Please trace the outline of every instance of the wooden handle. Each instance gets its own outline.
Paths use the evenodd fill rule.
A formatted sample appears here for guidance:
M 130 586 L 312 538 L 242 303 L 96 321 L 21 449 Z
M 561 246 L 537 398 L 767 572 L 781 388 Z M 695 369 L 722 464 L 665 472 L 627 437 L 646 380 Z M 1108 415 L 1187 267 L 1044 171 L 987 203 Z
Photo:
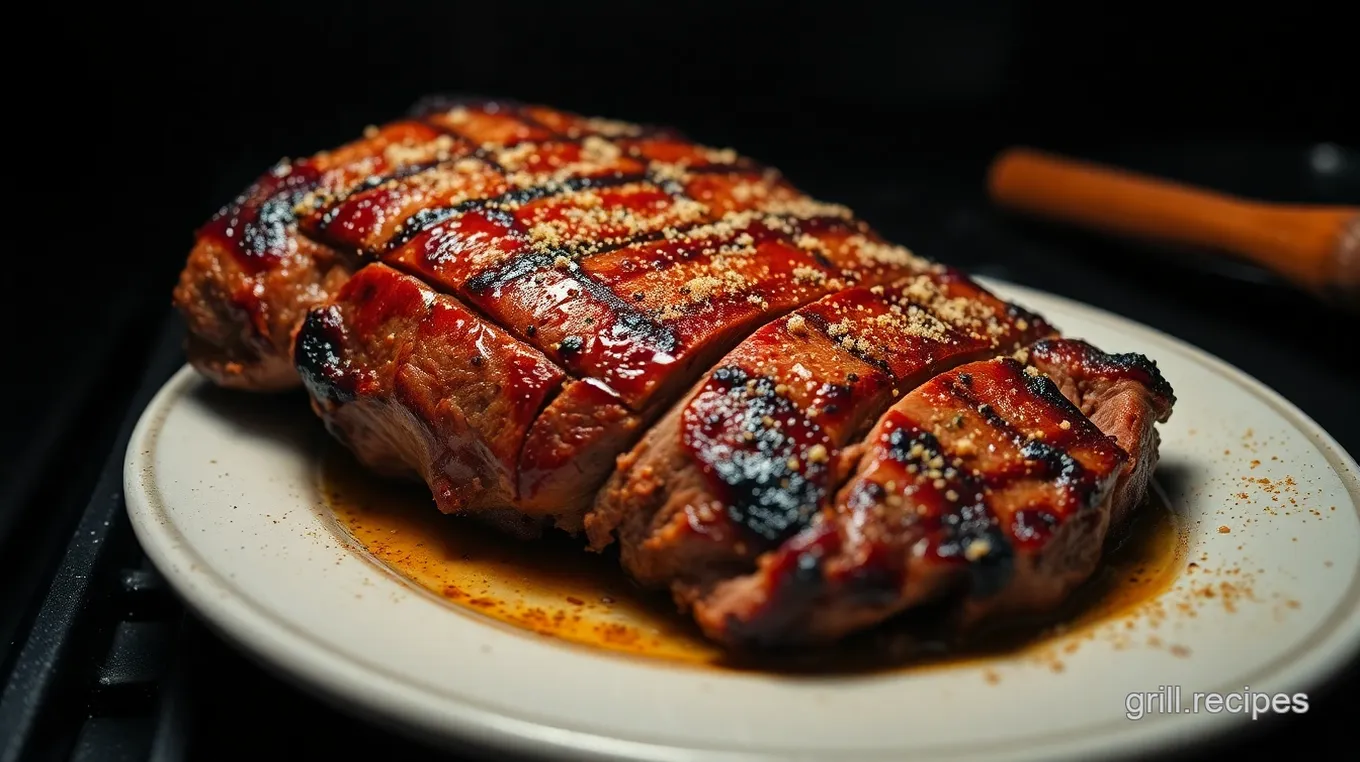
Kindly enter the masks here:
M 1360 306 L 1360 207 L 1290 206 L 1264 203 L 1020 148 L 1003 153 L 993 164 L 988 181 L 992 199 L 1005 208 L 1102 232 L 1219 251 L 1242 257 L 1277 272 L 1305 288 L 1355 307 Z

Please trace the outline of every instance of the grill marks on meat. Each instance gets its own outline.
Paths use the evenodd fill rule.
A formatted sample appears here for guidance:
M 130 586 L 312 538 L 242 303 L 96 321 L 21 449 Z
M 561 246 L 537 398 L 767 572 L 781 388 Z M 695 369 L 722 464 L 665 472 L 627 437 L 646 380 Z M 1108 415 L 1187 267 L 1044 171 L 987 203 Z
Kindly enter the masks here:
M 425 118 L 449 130 L 472 126 L 512 142 L 459 153 L 447 136 L 433 165 L 426 150 L 401 172 L 354 189 L 341 201 L 317 193 L 297 206 L 308 210 L 300 228 L 338 248 L 359 248 L 361 258 L 410 275 L 539 352 L 564 380 L 525 432 L 506 488 L 475 496 L 465 490 L 444 504 L 447 510 L 479 510 L 494 505 L 524 511 L 575 531 L 615 458 L 727 351 L 767 321 L 848 286 L 881 284 L 934 267 L 879 238 L 845 208 L 808 199 L 774 173 L 729 152 L 695 146 L 663 133 L 586 121 L 586 129 L 611 129 L 620 136 L 609 141 L 595 133 L 535 142 L 548 119 L 542 111 L 518 133 L 461 105 Z M 338 400 L 321 411 L 346 440 L 372 439 L 356 449 L 365 462 L 384 463 L 434 455 L 424 450 L 391 446 L 391 436 L 375 436 L 370 414 L 338 414 L 351 400 Z M 379 384 L 364 391 L 365 409 L 418 417 L 394 396 L 398 388 Z M 358 307 L 330 315 L 349 335 L 363 332 L 346 326 L 366 313 Z M 310 319 L 297 334 L 297 347 L 307 346 L 322 324 Z M 458 390 L 440 388 L 437 376 L 428 381 L 428 395 L 455 399 Z M 410 331 L 429 319 L 412 313 Z M 414 463 L 421 474 L 439 469 Z
M 362 139 L 306 159 L 281 161 L 202 227 L 173 297 L 189 326 L 189 361 L 220 385 L 268 392 L 297 385 L 299 379 L 289 359 L 292 335 L 308 310 L 336 291 L 377 243 L 396 233 L 408 211 L 459 203 L 473 203 L 507 191 L 510 185 L 488 154 L 516 149 L 527 141 L 545 141 L 545 145 L 525 151 L 525 168 L 509 178 L 532 187 L 535 171 L 588 174 L 582 166 L 563 163 L 561 157 L 588 153 L 607 139 L 628 137 L 638 155 L 666 155 L 682 161 L 711 153 L 665 131 L 553 112 L 545 108 L 471 100 L 440 110 L 418 110 L 407 119 L 367 131 Z
M 401 171 L 401 147 L 430 144 L 440 136 L 437 130 L 420 122 L 401 121 L 373 131 L 360 141 L 298 161 L 282 161 L 221 210 L 200 231 L 174 293 L 174 302 L 184 316 L 189 330 L 188 355 L 195 367 L 221 386 L 270 392 L 295 386 L 299 380 L 288 355 L 292 334 L 309 308 L 321 302 L 347 279 L 357 263 L 352 253 L 325 245 L 299 233 L 296 205 L 314 196 L 339 194 L 385 172 Z
M 1013 351 L 1052 331 L 1040 318 L 1000 301 L 957 272 L 943 270 L 906 278 L 890 286 L 857 287 L 826 297 L 760 329 L 719 362 L 717 368 L 623 459 L 585 522 L 593 547 L 602 548 L 618 537 L 624 567 L 644 585 L 670 586 L 683 606 L 735 571 L 751 567 L 757 557 L 804 529 L 829 500 L 840 479 L 858 456 L 857 439 L 898 396 L 952 365 Z
M 560 183 L 537 174 L 524 182 L 535 183 L 524 195 L 514 192 L 470 207 L 431 211 L 388 244 L 382 259 L 462 299 L 575 374 L 598 379 L 640 408 L 657 378 L 654 368 L 673 365 L 684 343 L 669 322 L 699 309 L 721 306 L 705 303 L 688 310 L 680 292 L 658 293 L 653 284 L 689 270 L 688 290 L 705 297 L 725 293 L 769 308 L 788 309 L 802 302 L 781 292 L 781 276 L 819 266 L 813 255 L 792 243 L 800 222 L 840 211 L 807 200 L 769 173 L 754 174 L 727 164 L 696 167 L 650 163 L 652 175 L 638 179 L 626 174 L 620 182 L 585 174 Z M 701 321 L 715 325 L 719 322 L 707 315 Z M 788 273 L 769 272 L 784 265 Z M 802 289 L 817 296 L 825 290 Z
M 1080 404 L 1099 414 L 1112 408 L 1139 419 L 1136 427 L 1165 415 L 1171 401 L 1169 388 L 1146 360 L 1110 357 L 1081 342 L 1043 340 L 1032 353 L 1060 379 L 1091 378 L 1140 388 L 1138 406 L 1100 391 L 1076 393 L 1070 401 L 1051 378 L 1008 357 L 972 363 L 936 377 L 893 406 L 876 424 L 855 474 L 810 527 L 760 559 L 753 573 L 725 580 L 693 604 L 696 618 L 709 636 L 739 645 L 827 642 L 913 607 L 953 596 L 956 621 L 962 628 L 1003 612 L 1035 612 L 1054 607 L 1095 570 L 1114 510 L 1129 493 L 1120 488 L 1137 458 L 1081 413 Z M 1155 464 L 1155 441 L 1142 453 L 1143 467 Z
M 1079 405 L 1082 413 L 1130 455 L 1115 486 L 1110 509 L 1112 526 L 1121 526 L 1148 490 L 1158 457 L 1159 435 L 1154 425 L 1168 420 L 1175 401 L 1173 390 L 1151 361 L 1139 354 L 1107 354 L 1082 341 L 1070 339 L 1049 339 L 1035 343 L 1029 354 L 1029 361 L 1058 384 L 1065 396 Z
M 1174 397 L 1152 364 L 1137 355 L 1106 355 L 1081 342 L 1057 338 L 1043 319 L 999 300 L 962 275 L 884 241 L 847 209 L 808 198 L 774 172 L 730 151 L 697 146 L 673 131 L 569 114 L 529 104 L 436 98 L 346 147 L 275 167 L 201 229 L 174 298 L 189 322 L 191 362 L 220 385 L 257 390 L 284 389 L 302 379 L 328 429 L 374 470 L 427 481 L 441 510 L 475 515 L 526 538 L 549 526 L 585 533 L 596 550 L 617 540 L 625 569 L 643 584 L 669 589 L 711 637 L 739 646 L 827 641 L 929 600 L 959 593 L 958 621 L 969 623 L 994 611 L 1050 606 L 1091 571 L 1107 528 L 1141 499 L 1156 462 L 1156 423 L 1168 417 Z M 995 358 L 1027 348 L 1032 368 Z

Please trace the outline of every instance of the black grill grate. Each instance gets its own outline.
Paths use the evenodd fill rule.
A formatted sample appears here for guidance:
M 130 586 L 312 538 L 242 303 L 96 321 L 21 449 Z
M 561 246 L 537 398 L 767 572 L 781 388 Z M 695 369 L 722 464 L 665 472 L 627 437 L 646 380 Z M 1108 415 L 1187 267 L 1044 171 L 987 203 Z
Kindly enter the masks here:
M 122 499 L 122 466 L 124 450 L 138 415 L 178 361 L 178 332 L 168 320 L 152 350 L 152 363 L 126 414 L 95 486 L 26 637 L 20 641 L 0 702 L 1 761 L 14 762 L 23 759 L 148 759 L 157 737 L 173 733 L 172 726 L 157 720 L 159 690 L 171 659 L 181 618 L 180 608 L 161 578 L 141 554 L 131 530 Z
M 263 753 L 285 751 L 344 758 L 362 748 L 407 759 L 449 759 L 451 754 L 425 747 L 342 715 L 261 669 L 220 640 L 180 604 L 163 578 L 140 551 L 126 513 L 122 490 L 124 452 L 137 418 L 161 384 L 182 364 L 180 325 L 170 317 L 154 343 L 148 371 L 130 406 L 87 504 L 29 631 L 19 641 L 0 700 L 0 762 L 39 760 L 159 762 L 206 758 L 250 758 Z M 477 757 L 472 751 L 453 755 L 454 759 Z

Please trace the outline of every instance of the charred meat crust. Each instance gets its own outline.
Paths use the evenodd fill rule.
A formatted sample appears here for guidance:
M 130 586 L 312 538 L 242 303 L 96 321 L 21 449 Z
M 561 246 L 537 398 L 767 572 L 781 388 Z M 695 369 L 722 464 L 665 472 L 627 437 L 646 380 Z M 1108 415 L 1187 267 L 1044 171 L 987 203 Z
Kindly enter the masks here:
M 325 300 L 325 296 L 349 277 L 350 265 L 325 247 L 304 242 L 285 256 L 285 261 L 267 272 L 252 274 L 213 241 L 201 241 L 191 253 L 174 292 L 174 301 L 187 325 L 186 353 L 194 367 L 216 384 L 227 388 L 267 392 L 296 388 L 299 378 L 287 355 L 276 349 L 286 344 L 307 310 Z
M 175 292 L 174 303 L 184 315 L 189 328 L 187 347 L 190 361 L 216 383 L 233 388 L 269 391 L 296 386 L 299 380 L 290 363 L 291 338 L 307 311 L 336 290 L 360 261 L 357 228 L 372 227 L 371 236 L 390 230 L 401 219 L 375 202 L 374 193 L 404 182 L 421 190 L 407 198 L 418 204 L 446 190 L 438 184 L 461 160 L 489 166 L 488 152 L 537 139 L 558 147 L 540 169 L 561 172 L 563 151 L 579 155 L 590 138 L 632 138 L 641 153 L 696 158 L 701 150 L 664 131 L 647 130 L 625 123 L 577 116 L 542 108 L 471 99 L 444 111 L 426 109 L 417 116 L 367 130 L 362 139 L 305 159 L 280 161 L 197 231 L 196 245 Z M 365 197 L 346 206 L 356 195 Z
M 337 247 L 359 249 L 363 258 L 377 260 L 354 277 L 364 280 L 368 269 L 405 274 L 543 357 L 562 377 L 561 387 L 527 428 L 499 427 L 520 437 L 518 462 L 507 470 L 510 488 L 490 487 L 484 499 L 461 493 L 460 502 L 483 511 L 493 506 L 549 517 L 560 527 L 577 532 L 597 490 L 613 469 L 613 462 L 719 357 L 772 318 L 850 286 L 871 287 L 935 269 L 933 265 L 881 239 L 843 208 L 808 199 L 774 173 L 734 154 L 684 143 L 669 135 L 596 120 L 562 121 L 544 111 L 502 108 L 493 114 L 459 107 L 427 118 L 444 127 L 498 134 L 503 146 L 483 144 L 471 154 L 449 144 L 441 161 L 352 189 L 343 200 L 315 195 L 303 202 L 300 228 Z M 316 308 L 296 339 L 296 365 L 315 396 L 402 419 L 424 414 L 393 402 L 393 389 L 383 386 L 356 400 L 315 366 L 326 355 L 325 322 L 358 335 L 369 330 L 345 328 L 365 311 L 334 312 L 332 303 Z M 391 438 L 341 430 L 377 431 L 372 417 L 332 405 L 327 420 L 344 442 L 366 439 L 367 462 L 395 462 L 428 456 L 427 449 L 381 445 Z M 565 131 L 586 124 L 585 138 L 542 140 L 543 123 Z M 455 398 L 459 390 L 440 387 L 437 373 L 421 389 L 432 398 Z M 414 316 L 391 332 L 399 344 L 429 318 Z M 438 471 L 427 464 L 411 463 L 411 470 L 428 475 Z M 509 134 L 506 119 L 522 124 L 523 132 Z M 353 301 L 351 288 L 337 302 Z M 600 138 L 603 129 L 621 136 Z
M 1109 528 L 1141 493 L 1129 489 L 1130 474 L 1147 473 L 1155 463 L 1157 440 L 1150 423 L 1170 415 L 1171 389 L 1148 361 L 1132 355 L 1109 356 L 1081 341 L 1041 340 L 1029 352 L 1033 367 L 1006 358 L 970 364 L 932 379 L 887 411 L 870 436 L 855 474 L 840 490 L 836 502 L 802 533 L 757 560 L 754 572 L 726 579 L 693 602 L 694 615 L 709 636 L 741 647 L 827 642 L 921 604 L 949 599 L 958 626 L 965 627 L 1002 613 L 1041 611 L 1056 605 L 1093 572 Z
M 682 404 L 670 411 L 619 464 L 585 520 L 592 547 L 601 548 L 617 539 L 624 568 L 643 584 L 671 588 L 683 605 L 729 575 L 751 567 L 756 558 L 805 529 L 830 498 L 860 448 L 856 443 L 876 418 L 902 394 L 944 369 L 961 363 L 1013 351 L 1052 331 L 1041 318 L 999 300 L 954 271 L 942 270 L 901 280 L 891 286 L 850 289 L 820 300 L 760 329 L 719 363 Z
M 1137 354 L 1108 354 L 1079 339 L 1055 339 L 1036 342 L 1030 353 L 1030 362 L 1053 380 L 1093 423 L 1128 453 L 1129 457 L 1114 488 L 1111 506 L 1111 523 L 1117 527 L 1123 525 L 1148 490 L 1158 459 L 1159 435 L 1154 425 L 1168 420 L 1175 402 L 1174 391 L 1152 360 Z
M 929 599 L 955 594 L 961 622 L 1007 608 L 1043 607 L 1090 571 L 1108 524 L 1122 520 L 1145 492 L 1157 457 L 1156 423 L 1168 417 L 1175 396 L 1154 365 L 1138 355 L 1107 355 L 1085 343 L 1061 338 L 1039 317 L 998 299 L 963 276 L 884 241 L 847 209 L 809 199 L 773 170 L 728 151 L 695 145 L 673 130 L 586 117 L 524 103 L 438 96 L 345 147 L 274 167 L 201 228 L 174 297 L 188 324 L 190 362 L 220 386 L 266 391 L 303 383 L 327 428 L 373 470 L 429 483 L 441 511 L 473 514 L 525 538 L 549 526 L 586 534 L 596 550 L 617 540 L 625 569 L 643 584 L 669 588 L 712 637 L 739 645 L 823 641 Z M 1018 473 L 979 456 L 937 419 L 945 410 L 1025 465 Z M 1066 426 L 1034 434 L 1015 422 L 1062 415 Z M 997 358 L 1030 345 L 1029 368 Z M 910 468 L 938 471 L 924 486 L 903 476 Z
M 684 284 L 699 281 L 694 293 L 709 293 L 715 281 L 730 293 L 761 272 L 746 249 L 787 248 L 780 257 L 810 294 L 774 289 L 748 320 L 831 292 L 847 277 L 892 278 L 921 262 L 878 239 L 843 208 L 812 202 L 774 172 L 734 153 L 695 145 L 670 131 L 507 102 L 444 99 L 452 106 L 442 111 L 427 102 L 414 117 L 367 130 L 362 140 L 306 159 L 280 162 L 202 227 L 174 300 L 188 321 L 190 361 L 223 386 L 271 390 L 297 384 L 288 371 L 293 334 L 308 310 L 324 301 L 361 263 L 378 260 L 416 274 L 490 316 L 516 335 L 583 377 L 616 376 L 609 382 L 619 390 L 629 377 L 646 375 L 631 366 L 683 339 L 657 316 L 685 310 Z M 639 304 L 618 288 L 660 266 L 681 280 Z M 693 252 L 708 250 L 674 238 L 689 229 L 707 238 L 717 254 L 695 259 Z M 543 300 L 544 293 L 572 293 L 579 309 L 563 315 L 561 300 Z M 636 249 L 584 265 L 582 258 L 631 248 Z M 551 315 L 562 318 L 557 326 L 542 324 Z M 780 307 L 780 292 L 796 301 Z M 727 215 L 743 210 L 754 212 L 739 219 Z M 617 335 L 629 341 L 601 341 Z
M 387 169 L 394 148 L 434 139 L 438 132 L 426 125 L 404 121 L 373 130 L 362 140 L 301 160 L 282 160 L 218 212 L 196 232 L 196 241 L 172 299 L 189 327 L 186 348 L 190 362 L 214 382 L 230 388 L 273 392 L 298 386 L 299 379 L 289 357 L 293 335 L 309 309 L 321 303 L 346 281 L 359 262 L 353 252 L 317 241 L 300 231 L 298 206 L 320 196 L 340 193 Z

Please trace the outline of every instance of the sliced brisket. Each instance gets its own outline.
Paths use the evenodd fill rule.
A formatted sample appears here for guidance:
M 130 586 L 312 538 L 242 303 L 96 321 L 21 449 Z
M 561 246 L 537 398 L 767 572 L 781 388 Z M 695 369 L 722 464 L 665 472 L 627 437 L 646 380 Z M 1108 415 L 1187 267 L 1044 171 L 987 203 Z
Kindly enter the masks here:
M 512 425 L 492 426 L 499 437 L 514 431 L 518 461 L 507 469 L 508 489 L 491 488 L 497 479 L 482 480 L 487 494 L 473 495 L 475 482 L 441 505 L 447 510 L 503 508 L 547 519 L 569 531 L 581 530 L 583 515 L 620 454 L 720 357 L 758 327 L 806 303 L 848 287 L 886 283 L 933 267 L 904 249 L 884 242 L 846 209 L 812 200 L 766 169 L 729 152 L 699 147 L 659 132 L 617 130 L 623 134 L 610 140 L 594 133 L 574 142 L 567 138 L 505 146 L 482 145 L 478 152 L 349 193 L 341 203 L 316 196 L 300 227 L 331 246 L 360 249 L 362 256 L 418 278 L 443 299 L 496 325 L 564 373 L 564 382 L 525 431 Z M 318 407 L 338 436 L 353 442 L 375 427 L 374 411 L 387 411 L 404 431 L 412 417 L 437 435 L 439 425 L 395 396 L 391 385 L 374 385 L 352 399 Z M 429 450 L 391 441 L 390 436 L 371 439 L 358 453 L 365 462 L 378 464 L 434 458 Z M 317 308 L 346 335 L 361 335 L 370 330 L 349 325 L 365 313 L 329 305 Z M 465 126 L 477 118 L 462 105 L 426 118 L 449 128 Z M 437 376 L 424 385 L 429 396 L 456 405 L 459 389 L 441 387 Z M 317 342 L 323 320 L 308 319 L 296 337 L 298 347 Z M 394 333 L 399 344 L 407 331 L 430 330 L 417 315 Z M 412 461 L 409 468 L 422 475 L 439 472 L 431 463 Z M 345 361 L 361 369 L 373 361 L 360 356 Z M 362 404 L 363 414 L 343 412 L 347 404 Z M 351 289 L 337 303 L 352 301 Z
M 602 548 L 617 538 L 625 568 L 643 584 L 670 587 L 684 607 L 735 571 L 750 569 L 757 559 L 806 527 L 834 494 L 837 485 L 859 456 L 856 444 L 871 424 L 898 398 L 937 373 L 958 364 L 1017 350 L 1052 330 L 1041 318 L 1001 301 L 955 271 L 940 270 L 903 279 L 889 287 L 857 287 L 825 298 L 762 328 L 723 359 L 683 404 L 676 406 L 620 463 L 585 523 L 593 547 Z
M 354 251 L 323 244 L 299 232 L 297 207 L 323 197 L 338 197 L 374 178 L 401 171 L 413 162 L 422 163 L 439 152 L 471 151 L 467 144 L 456 144 L 429 125 L 412 121 L 400 121 L 372 131 L 363 140 L 302 160 L 280 162 L 201 227 L 172 299 L 188 326 L 187 353 L 191 363 L 214 382 L 230 388 L 271 391 L 295 387 L 299 380 L 290 358 L 292 335 L 308 310 L 325 299 L 348 278 L 358 261 Z
M 1031 353 L 1037 364 L 1058 379 L 1088 378 L 1094 373 L 1121 390 L 1113 393 L 1082 384 L 1068 386 L 1070 400 L 1048 375 L 1008 358 L 971 363 L 934 378 L 893 406 L 876 424 L 854 475 L 806 529 L 759 559 L 752 573 L 722 581 L 694 603 L 695 616 L 709 636 L 741 646 L 827 642 L 921 604 L 950 599 L 960 628 L 1001 613 L 1039 613 L 1056 606 L 1096 568 L 1113 515 L 1123 515 L 1140 496 L 1126 488 L 1131 478 L 1156 464 L 1156 438 L 1147 436 L 1153 422 L 1170 413 L 1170 389 L 1145 359 L 1112 358 L 1081 342 L 1044 340 Z M 1109 420 L 1111 429 L 1101 430 L 1093 420 Z M 1093 410 L 1091 421 L 1082 415 L 1079 405 Z
M 441 510 L 478 516 L 526 538 L 550 526 L 586 534 L 595 550 L 617 542 L 625 569 L 642 584 L 669 590 L 711 637 L 739 646 L 828 641 L 922 603 L 954 595 L 962 624 L 996 612 L 1050 607 L 1091 572 L 1109 524 L 1122 520 L 1146 491 L 1157 456 L 1156 422 L 1167 419 L 1174 397 L 1152 364 L 1137 355 L 1106 355 L 1082 342 L 1058 338 L 1044 319 L 999 299 L 962 275 L 885 241 L 846 208 L 810 199 L 771 169 L 734 153 L 693 144 L 672 131 L 576 115 L 528 104 L 435 99 L 346 147 L 279 165 L 203 226 L 174 296 L 189 325 L 190 362 L 219 385 L 271 391 L 303 381 L 328 429 L 375 471 L 425 480 Z

